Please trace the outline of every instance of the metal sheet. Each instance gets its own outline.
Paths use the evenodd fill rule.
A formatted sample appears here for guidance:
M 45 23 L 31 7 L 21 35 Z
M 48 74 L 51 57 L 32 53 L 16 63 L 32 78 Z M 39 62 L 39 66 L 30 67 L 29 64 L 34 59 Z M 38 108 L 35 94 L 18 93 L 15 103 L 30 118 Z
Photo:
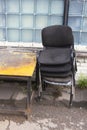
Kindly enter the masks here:
M 36 57 L 35 53 L 26 51 L 20 51 L 9 49 L 0 49 L 0 75 L 19 76 L 32 76 L 36 65 Z

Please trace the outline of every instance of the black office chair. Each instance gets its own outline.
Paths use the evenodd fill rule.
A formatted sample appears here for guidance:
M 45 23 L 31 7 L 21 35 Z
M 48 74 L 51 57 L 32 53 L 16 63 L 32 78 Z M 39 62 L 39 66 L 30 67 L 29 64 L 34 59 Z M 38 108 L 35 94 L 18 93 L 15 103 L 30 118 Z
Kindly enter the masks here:
M 46 88 L 46 84 L 52 84 L 60 86 L 70 86 L 70 97 L 69 106 L 73 105 L 72 104 L 73 96 L 75 93 L 75 73 L 77 69 L 76 64 L 74 45 L 74 40 L 72 32 L 72 30 L 69 26 L 59 25 L 52 25 L 54 26 L 49 26 L 45 28 L 42 29 L 42 43 L 44 47 L 42 51 L 41 50 L 37 59 L 37 81 L 39 93 L 39 97 L 40 97 L 42 92 L 43 92 L 44 84 Z

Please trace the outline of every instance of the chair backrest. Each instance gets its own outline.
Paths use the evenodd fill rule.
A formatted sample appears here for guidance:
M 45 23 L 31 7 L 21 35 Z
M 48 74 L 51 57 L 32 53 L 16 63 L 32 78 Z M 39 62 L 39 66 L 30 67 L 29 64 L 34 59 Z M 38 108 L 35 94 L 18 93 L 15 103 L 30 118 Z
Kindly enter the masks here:
M 72 30 L 69 26 L 59 25 L 52 25 L 54 26 L 49 26 L 42 29 L 42 42 L 43 46 L 48 47 L 69 47 L 73 46 L 74 48 L 74 40 L 72 32 Z

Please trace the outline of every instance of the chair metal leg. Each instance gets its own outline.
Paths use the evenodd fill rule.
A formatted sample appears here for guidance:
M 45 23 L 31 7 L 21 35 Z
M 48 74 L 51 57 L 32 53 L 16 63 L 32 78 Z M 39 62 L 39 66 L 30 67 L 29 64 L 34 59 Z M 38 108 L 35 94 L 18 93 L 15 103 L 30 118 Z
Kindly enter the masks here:
M 42 90 L 45 91 L 47 86 L 47 83 L 46 82 L 42 80 Z
M 39 71 L 39 80 L 38 91 L 38 95 L 40 98 L 42 91 L 42 82 L 40 70 Z
M 73 76 L 72 77 L 72 82 L 70 94 L 70 98 L 69 107 L 71 107 L 72 106 L 73 96 L 75 96 L 75 80 Z
M 70 93 L 70 99 L 69 106 L 71 109 L 72 105 L 73 95 L 74 94 Z

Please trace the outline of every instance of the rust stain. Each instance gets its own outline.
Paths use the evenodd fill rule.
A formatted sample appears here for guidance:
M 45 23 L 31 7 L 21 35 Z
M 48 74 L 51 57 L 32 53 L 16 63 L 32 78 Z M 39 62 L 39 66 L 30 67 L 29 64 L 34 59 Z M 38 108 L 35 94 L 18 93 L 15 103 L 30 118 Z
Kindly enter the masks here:
M 31 53 L 16 52 L 10 52 L 6 51 L 4 52 L 0 52 L 0 75 L 6 75 L 21 76 L 32 76 L 36 65 L 36 58 L 35 54 Z

